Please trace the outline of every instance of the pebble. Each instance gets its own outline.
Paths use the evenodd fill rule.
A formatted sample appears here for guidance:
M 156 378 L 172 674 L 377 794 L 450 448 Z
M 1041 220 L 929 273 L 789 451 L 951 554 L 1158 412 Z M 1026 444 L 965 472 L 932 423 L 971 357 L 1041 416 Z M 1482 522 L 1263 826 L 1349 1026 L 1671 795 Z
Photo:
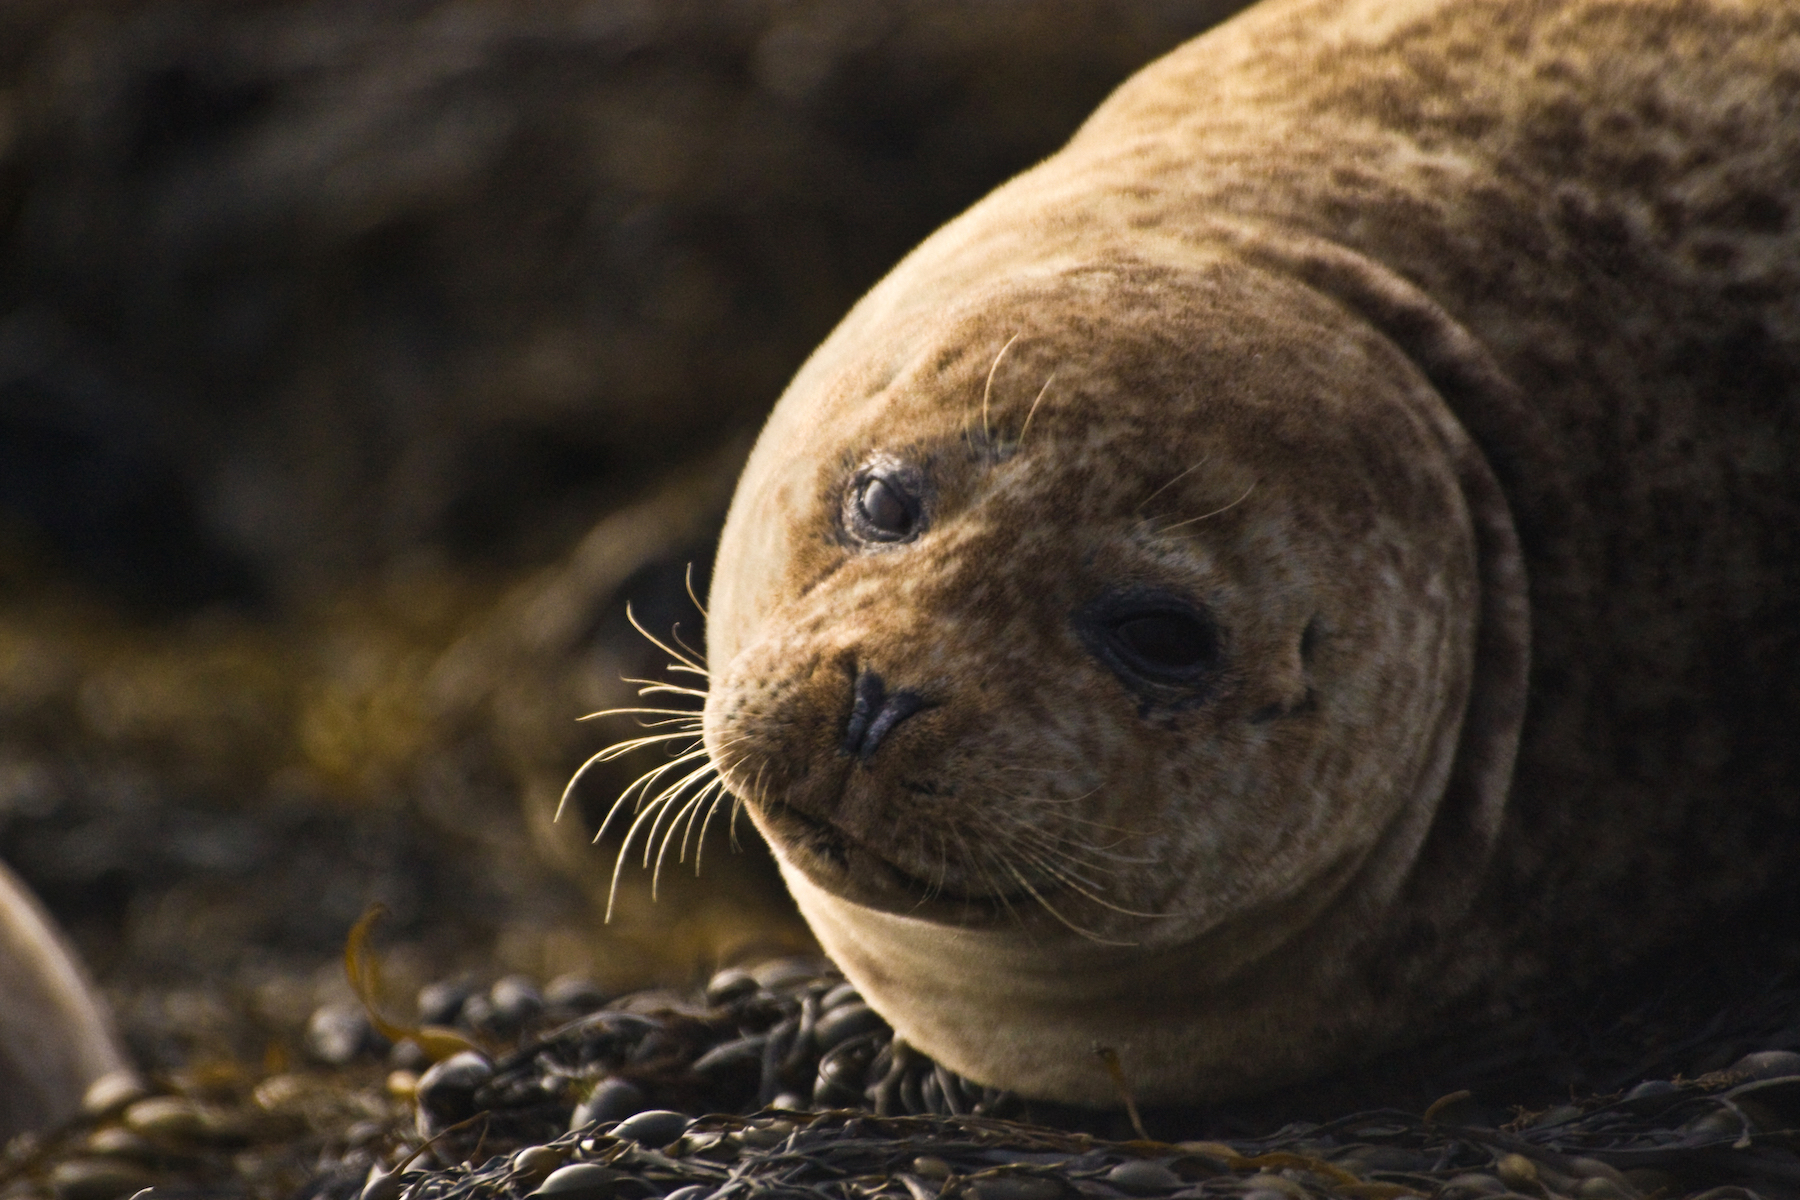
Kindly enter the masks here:
M 582 1129 L 597 1122 L 618 1121 L 643 1111 L 649 1101 L 641 1089 L 627 1080 L 612 1077 L 602 1080 L 592 1093 L 574 1109 L 569 1126 L 570 1131 Z
M 822 1015 L 813 1029 L 813 1042 L 820 1051 L 827 1051 L 852 1037 L 886 1028 L 886 1022 L 866 1004 L 856 1001 L 832 1007 Z
M 1311 1200 L 1310 1195 L 1304 1186 L 1283 1176 L 1264 1172 L 1253 1175 L 1243 1181 L 1243 1186 L 1250 1192 L 1262 1191 L 1274 1194 L 1288 1200 Z
M 562 1167 L 552 1172 L 530 1195 L 558 1200 L 609 1200 L 614 1194 L 619 1172 L 591 1163 L 580 1163 Z
M 1675 1083 L 1667 1080 L 1647 1080 L 1630 1089 L 1623 1098 L 1626 1102 L 1643 1100 L 1661 1096 L 1677 1094 L 1680 1089 Z
M 82 1111 L 91 1116 L 105 1115 L 147 1095 L 144 1083 L 134 1071 L 124 1069 L 104 1074 L 92 1082 L 85 1091 L 81 1104 Z
M 497 981 L 489 991 L 489 1001 L 492 1007 L 491 1021 L 496 1028 L 510 1032 L 517 1031 L 533 1018 L 542 1013 L 546 1006 L 545 998 L 530 979 L 521 975 L 509 975 Z
M 1800 1075 L 1800 1053 L 1788 1050 L 1767 1050 L 1744 1055 L 1725 1069 L 1728 1073 L 1746 1075 L 1751 1080 L 1762 1080 Z
M 913 1159 L 911 1166 L 914 1174 L 927 1179 L 942 1180 L 949 1178 L 952 1173 L 952 1168 L 944 1159 L 933 1156 L 921 1156 Z
M 333 1066 L 345 1066 L 373 1047 L 376 1035 L 361 1005 L 346 1003 L 335 1003 L 321 1006 L 310 1015 L 305 1035 L 305 1042 L 308 1053 L 320 1062 Z
M 567 1013 L 586 1013 L 601 1009 L 610 998 L 594 981 L 584 975 L 569 974 L 556 977 L 544 989 L 544 1000 L 549 1007 Z
M 1104 1177 L 1106 1182 L 1134 1196 L 1146 1196 L 1175 1190 L 1182 1186 L 1184 1181 L 1172 1170 L 1161 1164 L 1147 1160 L 1126 1161 L 1112 1168 Z
M 693 1119 L 684 1114 L 668 1110 L 649 1110 L 640 1112 L 622 1121 L 610 1131 L 613 1136 L 638 1142 L 648 1147 L 657 1148 L 668 1145 L 680 1137 L 692 1123 Z
M 691 1184 L 678 1188 L 670 1193 L 663 1200 L 699 1200 L 711 1194 L 713 1189 L 707 1185 L 701 1184 Z
M 463 1051 L 436 1064 L 417 1080 L 415 1094 L 422 1131 L 433 1133 L 475 1114 L 474 1097 L 476 1090 L 493 1078 L 495 1066 L 486 1056 L 474 1051 Z
M 428 984 L 421 988 L 417 997 L 418 1018 L 421 1025 L 451 1026 L 457 1023 L 464 1005 L 474 991 L 466 982 L 458 980 L 443 980 Z
M 1522 1191 L 1532 1189 L 1538 1182 L 1538 1167 L 1532 1160 L 1520 1154 L 1514 1153 L 1502 1156 L 1496 1164 L 1495 1174 L 1511 1188 Z
M 779 991 L 800 983 L 808 982 L 817 977 L 822 965 L 818 960 L 802 958 L 783 958 L 760 963 L 751 969 L 750 973 L 757 984 L 764 990 Z
M 823 995 L 820 1001 L 821 1011 L 828 1011 L 841 1005 L 862 1000 L 861 994 L 853 983 L 846 981 L 834 986 Z
M 122 1122 L 129 1129 L 157 1141 L 178 1141 L 194 1138 L 203 1131 L 204 1123 L 200 1110 L 193 1102 L 181 1097 L 166 1096 L 146 1099 L 132 1103 L 123 1113 Z
M 750 972 L 741 968 L 727 968 L 715 974 L 705 987 L 705 998 L 710 1006 L 719 1007 L 754 994 L 760 988 L 757 979 Z
M 532 1146 L 519 1151 L 512 1156 L 512 1169 L 516 1178 L 523 1182 L 535 1183 L 541 1181 L 564 1163 L 566 1155 L 563 1150 L 550 1146 Z
M 1454 1176 L 1443 1185 L 1443 1189 L 1446 1194 L 1455 1193 L 1466 1195 L 1496 1195 L 1507 1192 L 1510 1188 L 1497 1177 L 1483 1173 L 1469 1172 Z
M 156 1176 L 143 1168 L 115 1160 L 75 1159 L 56 1164 L 50 1175 L 50 1184 L 58 1200 L 115 1200 L 156 1184 Z

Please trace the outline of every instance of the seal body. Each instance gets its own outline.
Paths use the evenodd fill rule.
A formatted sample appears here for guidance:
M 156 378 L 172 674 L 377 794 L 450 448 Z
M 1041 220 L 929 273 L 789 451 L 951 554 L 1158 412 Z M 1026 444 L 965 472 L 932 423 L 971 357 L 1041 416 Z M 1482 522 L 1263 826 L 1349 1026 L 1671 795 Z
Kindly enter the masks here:
M 1781 4 L 1274 0 L 1189 43 L 1122 86 L 1061 151 L 936 233 L 859 303 L 792 381 L 747 464 L 722 539 L 710 602 L 706 747 L 779 856 L 790 888 L 826 949 L 905 1039 L 971 1079 L 1045 1098 L 1107 1104 L 1118 1095 L 1093 1049 L 1113 1047 L 1139 1100 L 1206 1100 L 1271 1086 L 1583 981 L 1708 927 L 1791 877 L 1800 770 L 1800 11 Z
M 103 1003 L 75 953 L 26 886 L 0 862 L 0 1137 L 45 1127 L 75 1114 L 87 1089 L 105 1075 L 130 1072 L 130 1064 Z

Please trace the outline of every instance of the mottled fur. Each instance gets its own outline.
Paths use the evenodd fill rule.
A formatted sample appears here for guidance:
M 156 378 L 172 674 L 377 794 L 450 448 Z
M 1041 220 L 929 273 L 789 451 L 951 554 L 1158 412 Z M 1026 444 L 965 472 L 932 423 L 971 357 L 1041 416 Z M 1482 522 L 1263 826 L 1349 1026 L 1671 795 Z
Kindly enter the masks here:
M 1121 87 L 1062 152 L 939 231 L 861 302 L 794 380 L 747 467 L 723 540 L 711 602 L 707 746 L 780 855 L 791 887 L 826 947 L 905 1037 L 973 1079 L 1057 1099 L 1104 1102 L 1115 1094 L 1091 1047 L 1112 1044 L 1143 1099 L 1200 1099 L 1264 1087 L 1530 994 L 1537 980 L 1579 981 L 1702 927 L 1792 871 L 1800 776 L 1800 167 L 1800 9 L 1770 4 L 1275 0 L 1183 47 Z M 1148 704 L 1087 650 L 1071 619 L 1096 594 L 1140 582 L 1193 595 L 1219 622 L 1224 657 L 1203 698 Z M 899 546 L 857 544 L 841 516 L 854 473 L 881 458 L 923 480 L 925 532 Z M 852 678 L 870 668 L 928 701 L 864 763 L 841 751 Z

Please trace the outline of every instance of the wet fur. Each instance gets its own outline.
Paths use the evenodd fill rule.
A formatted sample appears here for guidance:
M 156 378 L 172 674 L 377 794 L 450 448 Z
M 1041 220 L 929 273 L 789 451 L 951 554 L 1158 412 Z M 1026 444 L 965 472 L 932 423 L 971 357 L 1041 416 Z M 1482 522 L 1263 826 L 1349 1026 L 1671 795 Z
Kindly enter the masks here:
M 1792 871 L 1800 774 L 1800 374 L 1800 13 L 1770 3 L 1265 3 L 1172 54 L 1120 88 L 1062 152 L 938 232 L 863 300 L 793 381 L 747 467 L 723 540 L 711 598 L 707 747 L 777 851 L 792 889 L 826 947 L 905 1037 L 977 1081 L 1070 1101 L 1116 1098 L 1092 1045 L 1114 1045 L 1141 1099 L 1200 1100 L 1274 1084 L 1583 980 L 1720 920 Z M 1178 704 L 1131 693 L 1085 649 L 1068 616 L 1099 590 L 1138 578 L 1180 581 L 1220 616 L 1228 654 L 1208 693 Z M 845 538 L 841 514 L 854 472 L 883 455 L 919 471 L 931 525 L 911 544 L 870 549 Z M 865 765 L 839 752 L 851 679 L 868 667 L 930 699 Z

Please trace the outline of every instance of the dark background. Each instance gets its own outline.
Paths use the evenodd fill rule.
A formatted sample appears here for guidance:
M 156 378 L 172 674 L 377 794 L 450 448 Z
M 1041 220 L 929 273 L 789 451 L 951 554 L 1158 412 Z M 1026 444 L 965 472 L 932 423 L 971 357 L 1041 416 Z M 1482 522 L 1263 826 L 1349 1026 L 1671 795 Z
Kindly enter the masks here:
M 549 821 L 565 780 L 586 755 L 634 731 L 627 720 L 577 725 L 580 713 L 631 701 L 622 677 L 657 673 L 664 659 L 625 623 L 627 599 L 654 632 L 701 633 L 683 578 L 691 562 L 700 593 L 738 462 L 785 379 L 852 301 L 920 237 L 1006 177 L 1053 150 L 1118 80 L 1235 7 L 1231 0 L 438 0 L 420 3 L 7 0 L 0 4 L 0 852 L 65 922 L 113 997 L 136 1050 L 151 1064 L 253 1049 L 343 987 L 337 956 L 349 926 L 372 899 L 392 910 L 381 935 L 393 993 L 444 975 L 587 972 L 611 988 L 689 979 L 727 960 L 809 945 L 745 822 L 737 855 L 716 826 L 702 878 L 670 869 L 652 906 L 647 871 L 627 867 L 613 924 L 598 924 L 617 844 L 587 844 L 607 803 L 654 755 L 592 772 L 571 818 Z

